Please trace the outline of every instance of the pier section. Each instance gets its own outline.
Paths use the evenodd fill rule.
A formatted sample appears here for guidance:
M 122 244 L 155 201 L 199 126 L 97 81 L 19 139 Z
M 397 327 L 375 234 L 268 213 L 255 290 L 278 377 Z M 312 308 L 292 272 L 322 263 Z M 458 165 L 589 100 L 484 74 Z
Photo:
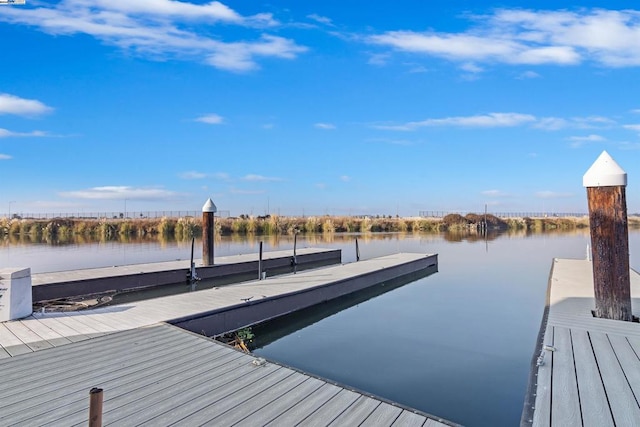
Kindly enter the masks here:
M 554 259 L 549 284 L 546 307 L 536 351 L 533 358 L 530 385 L 521 422 L 521 426 L 603 426 L 640 425 L 640 327 L 640 323 L 598 318 L 594 317 L 595 303 L 592 263 L 586 260 Z M 632 310 L 634 317 L 640 316 L 640 273 L 630 270 Z

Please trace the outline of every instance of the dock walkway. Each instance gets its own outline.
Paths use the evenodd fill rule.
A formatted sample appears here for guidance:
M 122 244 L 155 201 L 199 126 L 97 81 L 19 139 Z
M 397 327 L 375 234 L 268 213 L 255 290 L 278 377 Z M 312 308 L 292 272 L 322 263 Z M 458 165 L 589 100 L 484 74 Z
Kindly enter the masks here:
M 167 324 L 161 324 L 113 334 L 48 350 L 0 360 L 0 369 L 3 373 L 0 383 L 0 425 L 30 426 L 49 425 L 79 426 L 88 424 L 89 389 L 96 387 L 104 389 L 103 424 L 124 426 L 143 425 L 291 426 L 301 424 L 307 426 L 419 426 L 426 427 L 451 426 L 455 424 L 421 412 L 400 406 L 241 352 L 209 339 Z
M 592 268 L 591 262 L 584 260 L 555 259 L 549 284 L 548 305 L 548 314 L 543 323 L 542 347 L 536 355 L 543 364 L 533 367 L 537 381 L 533 383 L 527 401 L 535 403 L 530 407 L 525 406 L 521 424 L 539 426 L 640 426 L 640 324 L 636 323 L 594 318 L 591 312 L 595 307 Z M 633 315 L 640 316 L 640 274 L 631 270 L 631 288 Z
M 33 302 L 115 291 L 137 289 L 185 282 L 190 268 L 188 259 L 172 261 L 105 267 L 32 274 Z M 212 279 L 229 276 L 253 274 L 258 278 L 259 253 L 244 254 L 216 257 L 214 266 L 203 266 L 200 260 L 195 260 L 197 275 L 202 279 Z M 323 264 L 337 264 L 341 262 L 341 251 L 335 249 L 313 248 L 301 248 L 296 251 L 296 259 L 299 266 Z M 264 252 L 262 262 L 263 271 L 274 269 L 279 270 L 290 267 L 293 254 L 292 250 Z
M 363 261 L 308 271 L 256 281 L 141 301 L 74 312 L 36 313 L 22 320 L 0 323 L 0 359 L 50 348 L 117 332 L 180 319 L 188 323 L 190 318 L 207 314 L 219 316 L 214 323 L 218 330 L 205 330 L 209 336 L 228 331 L 290 312 L 368 287 L 374 284 L 418 271 L 437 264 L 437 255 L 431 255 L 401 253 Z M 186 328 L 199 333 L 206 328 Z

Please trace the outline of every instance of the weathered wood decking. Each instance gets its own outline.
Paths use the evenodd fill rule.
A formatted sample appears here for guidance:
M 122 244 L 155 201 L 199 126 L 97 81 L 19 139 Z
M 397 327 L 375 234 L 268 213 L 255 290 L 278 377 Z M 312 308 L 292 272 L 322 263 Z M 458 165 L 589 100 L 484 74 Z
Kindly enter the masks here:
M 295 275 L 280 276 L 257 281 L 142 301 L 76 312 L 54 313 L 36 313 L 23 320 L 0 323 L 0 359 L 41 350 L 120 331 L 143 327 L 180 318 L 187 319 L 200 314 L 222 314 L 215 324 L 227 331 L 328 300 L 347 293 L 437 264 L 437 255 L 411 254 L 403 253 L 358 262 L 302 272 Z M 216 332 L 207 330 L 210 336 Z
M 534 368 L 537 380 L 531 389 L 528 400 L 532 407 L 525 407 L 521 424 L 539 426 L 640 426 L 640 324 L 594 318 L 591 312 L 595 307 L 591 261 L 555 259 L 549 284 L 548 315 L 543 326 L 544 333 L 541 344 L 547 346 L 548 350 L 541 349 L 543 364 Z M 640 275 L 631 270 L 631 288 L 633 312 L 636 317 L 640 314 Z
M 345 388 L 277 364 L 261 360 L 200 336 L 166 324 L 117 333 L 48 350 L 0 360 L 0 425 L 33 426 L 45 425 L 86 426 L 88 419 L 89 390 L 94 386 L 104 389 L 103 425 L 189 425 L 291 426 L 295 425 L 322 426 L 368 425 L 375 426 L 437 426 L 454 425 L 446 421 Z
M 171 261 L 118 266 L 32 274 L 33 302 L 113 291 L 159 286 L 185 282 L 190 260 Z M 197 275 L 202 279 L 208 279 L 250 274 L 258 275 L 258 253 L 216 257 L 214 266 L 201 266 L 201 260 L 195 260 Z M 340 263 L 342 250 L 317 248 L 301 248 L 296 251 L 297 262 L 300 266 L 321 264 Z M 292 250 L 286 251 L 270 251 L 263 254 L 263 270 L 289 268 L 293 254 Z

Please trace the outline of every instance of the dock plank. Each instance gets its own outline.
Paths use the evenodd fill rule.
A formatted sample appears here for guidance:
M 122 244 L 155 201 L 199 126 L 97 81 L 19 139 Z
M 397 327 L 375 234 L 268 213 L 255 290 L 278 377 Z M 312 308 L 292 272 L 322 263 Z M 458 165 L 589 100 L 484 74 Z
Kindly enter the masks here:
M 551 425 L 551 408 L 552 386 L 553 355 L 545 351 L 544 354 L 543 364 L 537 367 L 537 392 L 535 401 L 535 405 L 532 422 L 533 426 L 540 427 L 546 427 Z M 555 345 L 554 340 L 554 330 L 553 326 L 547 325 L 543 342 L 552 347 Z
M 581 407 L 583 426 L 588 427 L 599 427 L 614 426 L 613 420 L 604 388 L 587 331 L 577 330 L 572 330 L 572 335 L 574 350 L 575 364 Z
M 551 423 L 557 425 L 578 425 L 582 424 L 579 398 L 571 338 L 570 330 L 564 328 L 554 327 L 554 346 L 556 350 L 553 353 L 552 396 Z
M 299 393 L 303 395 L 309 394 L 304 384 L 309 378 L 303 374 L 293 373 L 279 382 L 267 387 L 246 389 L 246 394 L 235 396 L 232 402 L 222 407 L 222 409 L 229 407 L 228 409 L 217 416 L 210 414 L 195 414 L 183 421 L 191 424 L 200 423 L 203 425 L 234 425 L 240 423 L 243 425 L 258 425 L 263 426 L 265 423 L 265 418 L 260 416 L 250 422 L 246 419 L 248 415 L 259 413 L 262 409 L 269 407 L 268 411 L 264 411 L 269 420 L 277 413 L 283 412 L 291 406 L 291 400 L 282 399 L 280 398 L 289 392 Z
M 313 427 L 331 425 L 331 422 L 342 414 L 361 396 L 358 394 L 349 390 L 343 389 L 303 421 L 302 425 Z
M 399 416 L 403 410 L 401 408 L 382 402 L 365 420 L 364 422 L 359 425 L 364 426 L 369 426 L 373 427 L 383 425 L 392 425 L 396 420 Z
M 398 427 L 422 427 L 427 420 L 427 418 L 419 414 L 414 413 L 406 410 L 404 410 L 391 426 Z
M 4 325 L 19 339 L 32 350 L 35 351 L 41 350 L 53 347 L 48 341 L 34 332 L 30 329 L 22 322 L 9 322 Z
M 306 418 L 335 396 L 342 389 L 332 384 L 325 383 L 325 384 L 310 395 L 304 398 L 291 408 L 266 424 L 268 426 L 296 425 Z
M 601 374 L 602 378 L 616 425 L 640 425 L 640 411 L 620 365 L 614 353 L 610 343 L 606 335 L 601 333 L 591 333 L 590 336 L 596 358 Z
M 287 390 L 279 396 L 268 402 L 258 409 L 249 414 L 245 414 L 245 417 L 238 420 L 244 426 L 249 426 L 258 425 L 262 426 L 267 425 L 285 413 L 291 411 L 293 407 L 300 409 L 299 403 L 308 400 L 306 399 L 326 383 L 316 378 L 306 377 L 305 381 L 298 386 Z
M 381 403 L 376 401 L 367 399 L 363 397 L 359 397 L 349 408 L 349 411 L 346 411 L 341 414 L 328 425 L 334 426 L 347 425 L 361 425 Z

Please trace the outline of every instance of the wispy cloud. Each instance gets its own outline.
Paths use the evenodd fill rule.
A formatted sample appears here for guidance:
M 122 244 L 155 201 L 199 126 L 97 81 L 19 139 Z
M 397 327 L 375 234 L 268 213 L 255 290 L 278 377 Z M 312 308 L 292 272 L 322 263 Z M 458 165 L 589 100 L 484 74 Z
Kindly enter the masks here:
M 208 124 L 221 124 L 225 121 L 223 117 L 219 115 L 214 113 L 210 113 L 196 118 L 196 119 L 193 120 L 195 121 Z
M 193 180 L 197 180 L 207 178 L 208 174 L 200 172 L 194 171 L 188 171 L 180 174 L 179 175 L 180 179 Z
M 623 125 L 623 128 L 629 130 L 636 131 L 640 132 L 640 124 L 631 124 L 629 125 Z
M 37 130 L 29 132 L 16 132 L 1 128 L 0 129 L 0 138 L 19 137 L 47 137 L 54 136 L 46 132 Z
M 536 72 L 529 70 L 530 71 L 526 71 L 519 74 L 516 78 L 521 80 L 530 79 L 540 78 L 542 76 Z
M 336 126 L 334 124 L 328 123 L 315 123 L 314 126 L 316 128 L 326 130 L 332 130 L 336 129 Z
M 234 25 L 261 29 L 280 25 L 270 13 L 264 13 L 248 16 L 243 16 L 222 3 L 215 1 L 204 4 L 196 4 L 172 0 L 140 1 L 130 2 L 122 0 L 63 0 L 54 4 L 38 3 L 35 7 L 3 8 L 0 21 L 34 27 L 48 34 L 57 35 L 85 34 L 94 37 L 102 42 L 133 53 L 156 59 L 171 57 L 200 61 L 221 69 L 234 72 L 245 72 L 259 68 L 257 59 L 265 57 L 292 59 L 308 49 L 297 44 L 293 40 L 262 33 L 257 40 L 250 41 L 244 40 L 225 41 L 212 30 L 216 24 Z
M 349 182 L 351 181 L 351 177 L 346 175 L 342 175 L 341 177 L 340 175 L 340 180 L 343 182 Z
M 366 38 L 369 43 L 408 53 L 434 56 L 457 62 L 470 62 L 497 63 L 517 65 L 575 65 L 587 61 L 608 67 L 640 66 L 640 51 L 637 46 L 637 40 L 640 29 L 640 15 L 635 10 L 610 10 L 585 8 L 578 11 L 544 11 L 513 9 L 500 9 L 484 16 L 469 16 L 471 24 L 467 30 L 453 33 L 430 31 L 424 32 L 406 31 L 390 31 Z
M 178 193 L 160 188 L 139 188 L 127 186 L 101 186 L 87 189 L 59 192 L 60 197 L 83 199 L 90 199 L 94 200 L 99 199 L 107 200 L 120 199 L 143 200 L 162 200 L 173 199 L 179 196 Z
M 481 192 L 482 195 L 492 198 L 508 198 L 512 197 L 512 195 L 506 192 L 499 190 L 495 189 L 491 189 L 493 190 L 486 190 Z
M 593 142 L 601 142 L 607 140 L 603 136 L 595 134 L 591 134 L 586 136 L 572 136 L 566 139 L 572 142 L 571 146 L 574 148 L 578 148 L 585 144 Z
M 476 64 L 472 62 L 466 62 L 468 63 L 464 63 L 459 67 L 464 71 L 465 71 L 469 73 L 475 74 L 484 72 L 484 69 Z
M 425 127 L 445 127 L 492 128 L 526 126 L 530 126 L 538 129 L 552 131 L 566 129 L 606 129 L 616 126 L 616 122 L 606 117 L 597 116 L 562 118 L 556 117 L 539 117 L 529 114 L 509 112 L 507 113 L 493 113 L 465 116 L 458 116 L 439 118 L 430 118 L 423 120 L 397 124 L 390 123 L 376 124 L 370 125 L 374 128 L 383 130 L 412 131 Z M 632 130 L 634 125 L 630 125 Z
M 8 160 L 12 159 L 12 156 L 7 154 L 4 154 L 0 153 L 0 160 Z
M 472 127 L 481 128 L 510 127 L 519 126 L 528 123 L 535 122 L 536 118 L 530 114 L 508 113 L 489 113 L 489 114 L 469 116 L 458 116 L 442 118 L 432 118 L 421 121 L 412 122 L 396 125 L 374 125 L 373 127 L 378 129 L 387 130 L 411 131 L 424 127 L 446 126 L 459 127 Z
M 539 191 L 535 193 L 535 197 L 542 199 L 555 199 L 570 198 L 575 197 L 573 193 L 562 192 L 546 191 Z
M 274 177 L 269 177 L 261 175 L 255 174 L 247 174 L 249 175 L 245 175 L 242 179 L 243 181 L 258 182 L 271 182 L 282 181 L 282 178 Z
M 333 26 L 332 20 L 330 18 L 316 14 L 307 15 L 307 19 L 308 18 L 322 24 L 330 26 Z
M 17 96 L 5 93 L 0 93 L 0 115 L 9 114 L 30 117 L 42 115 L 53 111 L 53 108 L 46 105 L 38 100 L 21 98 Z

